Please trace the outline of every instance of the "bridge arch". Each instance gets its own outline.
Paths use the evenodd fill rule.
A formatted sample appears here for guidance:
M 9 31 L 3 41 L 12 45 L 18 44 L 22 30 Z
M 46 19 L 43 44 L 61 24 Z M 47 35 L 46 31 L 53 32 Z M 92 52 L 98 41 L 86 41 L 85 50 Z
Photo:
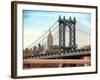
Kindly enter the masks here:
M 71 49 L 72 50 L 77 48 L 76 43 L 76 18 L 74 17 L 73 21 L 71 17 L 68 19 L 66 19 L 64 15 L 63 20 L 60 15 L 58 21 L 59 23 L 59 46 L 62 50 L 66 50 Z M 66 48 L 65 41 L 65 34 L 66 30 L 65 32 L 66 28 L 67 26 L 69 29 L 69 44 Z

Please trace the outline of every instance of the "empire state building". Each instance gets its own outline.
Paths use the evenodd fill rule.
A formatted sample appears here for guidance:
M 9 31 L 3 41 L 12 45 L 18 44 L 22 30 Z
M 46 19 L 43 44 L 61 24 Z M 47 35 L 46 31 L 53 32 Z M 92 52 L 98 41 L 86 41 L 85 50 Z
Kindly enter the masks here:
M 52 46 L 53 48 L 53 39 L 50 28 L 49 30 L 49 33 L 47 39 L 47 47 L 49 50 Z

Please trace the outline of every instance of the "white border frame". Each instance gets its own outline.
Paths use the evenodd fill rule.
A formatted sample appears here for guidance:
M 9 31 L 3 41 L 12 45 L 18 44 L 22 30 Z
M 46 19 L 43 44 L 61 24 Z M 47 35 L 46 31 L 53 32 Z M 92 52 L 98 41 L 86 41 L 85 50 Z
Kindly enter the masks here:
M 43 75 L 47 75 L 58 74 L 77 73 L 81 73 L 90 72 L 94 72 L 96 71 L 95 67 L 96 69 L 96 53 L 93 52 L 96 52 L 96 47 L 95 49 L 96 43 L 96 9 L 92 8 L 94 9 L 90 8 L 86 8 L 72 7 L 67 7 L 53 6 L 39 5 L 35 5 L 21 4 L 17 4 L 17 76 L 28 76 Z M 22 11 L 23 9 L 30 10 L 39 10 L 54 11 L 58 11 L 73 12 L 82 12 L 91 13 L 91 24 L 92 22 L 91 29 L 91 51 L 92 49 L 91 54 L 91 66 L 85 67 L 75 67 L 71 68 L 73 67 L 63 68 L 53 68 L 45 69 L 47 68 L 42 69 L 44 68 L 34 69 L 24 70 L 23 67 L 23 56 L 22 41 L 22 33 L 21 35 L 22 31 Z

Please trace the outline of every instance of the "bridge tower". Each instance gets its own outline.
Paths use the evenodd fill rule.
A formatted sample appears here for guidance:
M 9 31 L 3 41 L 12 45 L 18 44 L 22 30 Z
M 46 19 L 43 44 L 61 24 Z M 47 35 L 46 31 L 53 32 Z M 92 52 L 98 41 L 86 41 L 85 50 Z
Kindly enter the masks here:
M 59 45 L 60 49 L 64 50 L 62 51 L 67 50 L 72 50 L 77 48 L 76 43 L 76 21 L 75 16 L 73 20 L 72 21 L 71 16 L 69 19 L 65 19 L 65 15 L 62 20 L 61 16 L 60 15 L 58 21 L 59 23 Z M 65 41 L 65 32 L 67 26 L 69 29 L 69 46 L 67 47 L 64 45 L 66 44 Z

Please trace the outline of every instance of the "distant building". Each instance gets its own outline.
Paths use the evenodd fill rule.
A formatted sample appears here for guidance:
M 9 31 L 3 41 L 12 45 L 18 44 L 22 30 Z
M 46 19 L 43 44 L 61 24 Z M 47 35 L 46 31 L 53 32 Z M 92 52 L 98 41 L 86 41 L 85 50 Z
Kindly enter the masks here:
M 37 46 L 33 46 L 33 50 L 37 50 Z
M 53 38 L 51 32 L 51 30 L 49 30 L 49 33 L 47 39 L 47 49 L 51 49 L 49 48 L 53 47 Z
M 38 44 L 38 51 L 40 53 L 38 54 L 43 53 L 44 49 L 44 47 L 40 44 Z
M 37 55 L 38 54 L 37 47 L 38 46 L 33 46 L 32 55 Z

